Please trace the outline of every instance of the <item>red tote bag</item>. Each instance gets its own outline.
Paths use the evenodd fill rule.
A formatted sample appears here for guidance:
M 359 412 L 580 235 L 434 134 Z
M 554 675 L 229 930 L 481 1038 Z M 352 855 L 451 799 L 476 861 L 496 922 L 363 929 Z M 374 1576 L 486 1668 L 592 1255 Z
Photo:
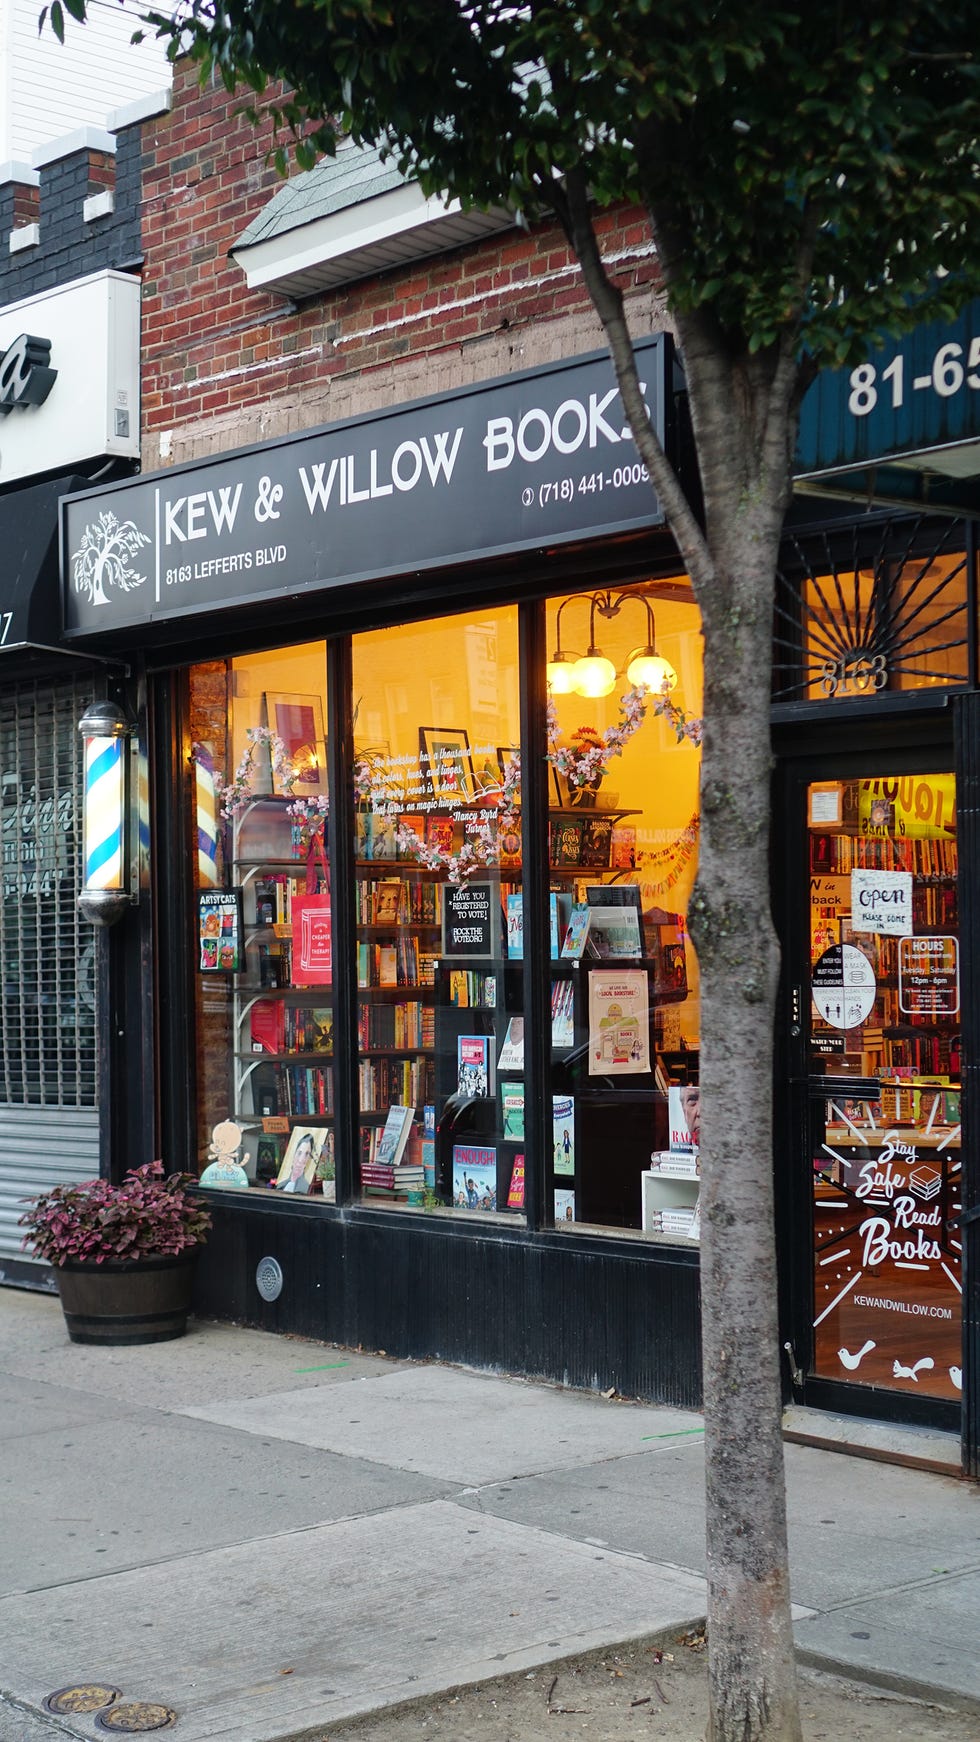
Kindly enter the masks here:
M 332 932 L 329 870 L 324 849 L 324 837 L 321 829 L 312 838 L 307 862 L 306 894 L 293 896 L 291 907 L 292 931 L 292 983 L 298 987 L 329 985 L 332 980 Z M 325 888 L 317 889 L 321 871 Z

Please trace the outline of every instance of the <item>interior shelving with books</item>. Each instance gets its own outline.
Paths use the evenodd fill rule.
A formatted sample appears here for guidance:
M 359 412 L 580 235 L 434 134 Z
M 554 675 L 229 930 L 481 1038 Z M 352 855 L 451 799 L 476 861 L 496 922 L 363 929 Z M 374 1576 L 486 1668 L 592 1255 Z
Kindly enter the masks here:
M 893 799 L 873 798 L 879 822 L 868 824 L 867 783 L 844 783 L 838 808 L 847 821 L 843 827 L 824 827 L 811 822 L 809 834 L 810 906 L 810 949 L 814 990 L 811 1012 L 811 1046 L 815 1071 L 877 1078 L 896 1086 L 923 1077 L 941 1080 L 947 1089 L 958 1090 L 961 1064 L 960 1043 L 957 847 L 954 822 L 943 833 L 899 834 Z M 908 902 L 899 930 L 854 911 L 855 879 L 866 882 L 880 872 L 890 896 Z M 837 952 L 850 950 L 850 974 L 861 977 L 865 989 L 856 994 L 849 1020 L 842 1019 L 829 989 L 834 985 Z M 860 826 L 872 828 L 870 834 L 851 833 Z
M 645 1225 L 641 1181 L 653 1150 L 668 1147 L 668 1087 L 697 1079 L 697 1049 L 681 1047 L 667 1056 L 664 1010 L 686 998 L 686 977 L 679 970 L 684 935 L 675 915 L 659 914 L 644 926 L 640 955 L 623 955 L 563 953 L 575 908 L 571 893 L 552 892 L 551 1149 L 545 1180 L 557 1223 L 572 1220 L 638 1229 Z M 436 1188 L 440 1198 L 461 1208 L 522 1209 L 525 1156 L 524 977 L 522 930 L 512 917 L 519 897 L 513 894 L 504 922 L 510 954 L 463 963 L 440 959 L 435 978 L 435 1086 L 437 1107 Z M 625 1002 L 635 999 L 638 1014 L 632 1027 L 630 1014 L 608 1017 L 614 987 Z M 590 880 L 595 912 L 607 913 L 600 884 Z M 609 1051 L 590 1069 L 590 1051 L 597 1045 Z M 626 1057 L 617 1050 L 625 1035 Z
M 298 986 L 294 983 L 293 918 L 295 898 L 322 889 L 325 878 L 319 866 L 310 872 L 285 798 L 269 795 L 253 798 L 234 818 L 231 833 L 230 871 L 233 884 L 241 890 L 244 931 L 242 970 L 232 978 L 233 1042 L 231 1116 L 242 1128 L 254 1169 L 260 1133 L 283 1148 L 290 1132 L 300 1122 L 332 1123 L 333 1116 L 333 1010 L 329 984 Z
M 522 906 L 518 868 L 486 867 L 471 881 L 484 883 L 500 923 L 492 956 L 472 959 L 444 954 L 445 905 L 452 887 L 444 875 L 408 856 L 356 859 L 354 889 L 358 990 L 357 1073 L 362 1191 L 406 1201 L 520 1213 L 524 1208 L 524 976 Z M 561 865 L 551 893 L 552 1127 L 545 1185 L 557 1219 L 639 1228 L 642 1221 L 640 1178 L 654 1149 L 666 1146 L 668 1079 L 696 1075 L 697 1050 L 679 1047 L 670 1065 L 663 1010 L 687 996 L 683 926 L 673 914 L 638 915 L 629 864 L 612 865 L 611 829 L 624 813 L 605 813 L 603 863 Z M 233 826 L 232 874 L 243 899 L 244 970 L 234 977 L 233 1113 L 254 1153 L 256 1137 L 279 1131 L 285 1140 L 301 1123 L 333 1128 L 333 1003 L 329 984 L 296 986 L 292 911 L 298 897 L 324 892 L 326 873 L 310 863 L 307 837 L 298 838 L 284 799 L 268 796 L 244 806 Z M 596 972 L 620 974 L 643 1005 L 643 1039 L 628 1075 L 588 1069 Z M 399 1167 L 387 1185 L 378 1173 L 389 1117 L 398 1107 L 414 1110 Z M 589 909 L 588 938 L 573 923 L 577 909 Z M 587 820 L 557 811 L 551 829 Z M 583 1150 L 603 1157 L 602 1165 L 581 1166 Z M 622 857 L 633 857 L 634 845 L 627 839 Z
M 373 1195 L 415 1198 L 425 1110 L 433 1105 L 434 981 L 441 932 L 442 886 L 434 874 L 412 860 L 395 860 L 393 826 L 371 831 L 373 850 L 386 853 L 383 858 L 357 860 L 355 889 L 357 936 L 359 1090 L 361 1187 Z M 377 1173 L 384 1145 L 385 1121 L 390 1108 L 413 1108 L 403 1160 L 390 1187 Z M 369 842 L 364 818 L 360 816 L 358 841 L 362 853 Z

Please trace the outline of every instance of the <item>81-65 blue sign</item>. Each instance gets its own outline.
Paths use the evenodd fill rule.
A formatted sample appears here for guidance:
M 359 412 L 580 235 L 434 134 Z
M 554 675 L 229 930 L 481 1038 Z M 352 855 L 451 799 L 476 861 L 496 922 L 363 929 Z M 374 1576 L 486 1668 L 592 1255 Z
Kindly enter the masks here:
M 822 373 L 804 400 L 795 471 L 804 476 L 863 466 L 927 450 L 980 440 L 980 302 L 973 301 L 951 322 L 935 321 L 917 328 L 900 340 L 889 340 L 856 367 Z
M 980 335 L 971 339 L 966 357 L 963 345 L 953 340 L 940 345 L 924 373 L 912 375 L 906 358 L 900 351 L 881 372 L 870 361 L 851 370 L 848 409 L 855 418 L 869 415 L 877 405 L 879 396 L 887 391 L 892 409 L 897 411 L 904 405 L 906 392 L 931 391 L 946 400 L 966 387 L 980 391 Z

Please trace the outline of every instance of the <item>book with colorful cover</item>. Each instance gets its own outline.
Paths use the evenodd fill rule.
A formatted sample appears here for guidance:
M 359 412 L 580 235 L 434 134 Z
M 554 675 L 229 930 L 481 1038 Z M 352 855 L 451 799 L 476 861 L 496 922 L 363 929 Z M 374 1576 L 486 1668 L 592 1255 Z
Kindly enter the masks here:
M 556 1223 L 576 1220 L 575 1205 L 575 1190 L 556 1188 L 554 1192 L 554 1218 Z
M 278 999 L 258 999 L 252 1006 L 250 1014 L 250 1033 L 252 1049 L 277 1054 L 285 1051 L 284 1012 L 282 1001 Z
M 398 925 L 402 914 L 403 884 L 400 879 L 383 879 L 374 885 L 371 905 L 372 923 L 376 925 Z
M 457 1093 L 468 1098 L 485 1098 L 490 1095 L 492 1087 L 493 1059 L 490 1047 L 490 1038 L 485 1035 L 464 1035 L 457 1038 Z
M 447 856 L 453 852 L 455 824 L 450 816 L 429 814 L 425 824 L 425 839 L 428 846 L 436 848 Z
M 496 1148 L 458 1144 L 454 1144 L 452 1159 L 452 1194 L 454 1207 L 471 1210 L 496 1210 Z
M 523 898 L 520 892 L 508 895 L 506 907 L 507 953 L 509 959 L 523 959 Z M 557 892 L 551 892 L 549 899 L 550 951 L 553 960 L 559 956 L 559 901 Z
M 425 1185 L 428 1190 L 435 1190 L 435 1147 L 436 1125 L 434 1104 L 428 1103 L 423 1106 L 422 1144 L 421 1149 Z
M 507 1209 L 523 1209 L 525 1202 L 525 1160 L 523 1152 L 515 1155 L 507 1197 Z
M 611 836 L 610 867 L 617 870 L 634 869 L 636 864 L 636 840 L 637 832 L 635 826 L 613 825 Z
M 402 842 L 396 842 L 398 859 L 417 863 L 419 854 L 417 849 L 424 843 L 426 836 L 426 819 L 422 814 L 410 813 L 402 813 L 398 819 L 397 828 L 402 834 Z
M 575 1175 L 575 1149 L 574 1145 L 575 1123 L 575 1099 L 569 1095 L 554 1095 L 553 1100 L 553 1162 L 554 1172 L 559 1175 Z
M 553 864 L 557 867 L 566 867 L 577 866 L 581 863 L 582 825 L 579 821 L 562 821 L 553 826 L 552 847 Z
M 368 861 L 372 858 L 373 813 L 359 809 L 355 813 L 355 857 L 359 860 Z
M 643 955 L 643 937 L 638 910 L 631 906 L 605 905 L 592 905 L 590 911 L 588 942 L 589 953 L 602 959 L 639 958 Z
M 395 860 L 397 854 L 396 831 L 396 820 L 394 816 L 381 812 L 374 812 L 372 816 L 371 831 L 371 859 L 376 860 Z
M 598 868 L 608 868 L 610 863 L 612 822 L 610 818 L 597 815 L 583 819 L 581 845 L 581 863 L 583 867 Z
M 671 1084 L 668 1094 L 669 1149 L 675 1154 L 696 1153 L 699 1145 L 700 1094 L 697 1085 Z
M 592 909 L 586 904 L 577 902 L 572 908 L 568 926 L 561 950 L 561 957 L 568 959 L 580 959 L 584 953 L 589 933 Z
M 414 1106 L 394 1105 L 389 1108 L 384 1127 L 382 1131 L 372 1160 L 381 1166 L 396 1167 L 401 1160 L 408 1142 L 415 1114 Z
M 498 1071 L 524 1071 L 524 1026 L 525 1020 L 523 1016 L 513 1016 L 509 1021 L 497 1063 Z
M 520 892 L 507 895 L 506 912 L 507 954 L 509 959 L 523 959 L 523 901 Z
M 507 1141 L 524 1141 L 524 1089 L 523 1084 L 506 1082 L 501 1084 L 502 1137 Z
M 553 1048 L 568 1048 L 574 1045 L 574 982 L 569 976 L 552 981 L 551 1043 Z
M 498 840 L 499 862 L 502 869 L 518 869 L 522 861 L 522 842 L 519 822 L 512 818 L 506 826 L 501 826 L 498 832 Z

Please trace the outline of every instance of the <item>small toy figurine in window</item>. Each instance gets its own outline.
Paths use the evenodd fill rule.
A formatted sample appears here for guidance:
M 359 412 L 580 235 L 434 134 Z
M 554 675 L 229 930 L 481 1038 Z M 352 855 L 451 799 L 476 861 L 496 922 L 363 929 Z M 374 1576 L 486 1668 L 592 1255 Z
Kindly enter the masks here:
M 245 1168 L 250 1158 L 248 1151 L 241 1158 L 241 1166 L 237 1160 L 242 1141 L 242 1129 L 232 1121 L 222 1121 L 213 1128 L 209 1153 L 210 1161 L 200 1177 L 200 1185 L 227 1188 L 248 1188 L 249 1181 Z

